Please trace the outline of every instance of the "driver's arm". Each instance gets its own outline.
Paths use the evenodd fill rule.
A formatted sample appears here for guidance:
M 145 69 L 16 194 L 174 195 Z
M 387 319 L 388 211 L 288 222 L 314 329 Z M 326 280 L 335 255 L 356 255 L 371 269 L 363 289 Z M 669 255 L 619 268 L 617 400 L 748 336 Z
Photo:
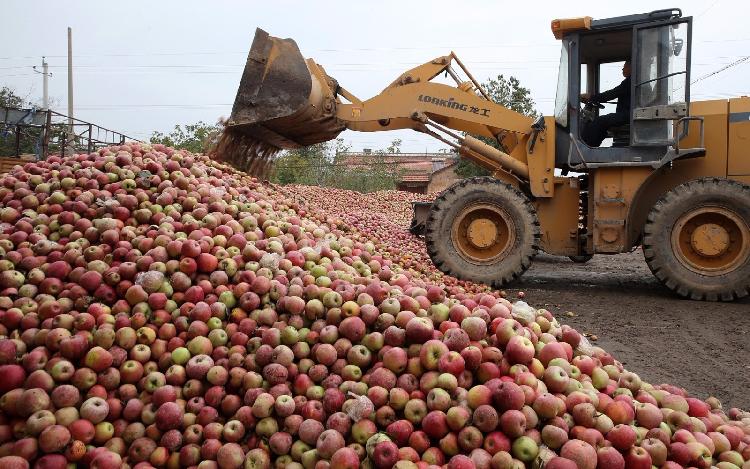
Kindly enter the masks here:
M 595 102 L 600 103 L 612 100 L 628 94 L 630 92 L 628 80 L 625 80 L 615 88 L 600 93 L 594 94 L 590 99 Z

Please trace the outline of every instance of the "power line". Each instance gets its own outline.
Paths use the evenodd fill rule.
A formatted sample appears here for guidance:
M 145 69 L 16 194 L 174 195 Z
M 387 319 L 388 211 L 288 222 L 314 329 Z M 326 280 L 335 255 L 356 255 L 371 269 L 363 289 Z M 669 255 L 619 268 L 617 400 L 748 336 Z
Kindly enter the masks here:
M 726 70 L 742 63 L 750 59 L 750 56 L 745 56 L 736 61 L 729 64 L 715 71 L 698 78 L 692 81 L 691 85 L 701 81 L 718 74 Z
M 696 16 L 696 19 L 701 17 L 707 13 L 710 10 L 717 4 L 719 0 L 714 0 L 711 4 L 710 6 L 709 6 Z
M 433 50 L 440 49 L 449 50 L 499 48 L 552 47 L 559 49 L 559 44 L 555 43 L 538 43 L 516 44 L 503 43 L 499 44 L 486 44 L 458 45 L 454 44 L 416 47 L 381 47 L 359 48 L 332 48 L 304 49 L 303 54 L 318 52 L 327 53 L 352 52 L 375 52 Z M 150 52 L 144 53 L 103 53 L 74 55 L 74 58 L 124 57 L 179 56 L 229 55 L 247 55 L 247 51 L 211 50 L 213 51 Z M 39 54 L 28 56 L 10 56 L 0 57 L 0 60 L 15 60 L 38 59 L 39 55 L 44 55 L 48 58 L 66 58 L 66 55 Z M 703 43 L 718 43 L 750 41 L 750 38 L 733 38 L 731 39 L 719 39 L 696 41 Z M 697 16 L 707 13 L 719 0 L 715 0 L 713 4 Z
M 222 68 L 237 69 L 244 69 L 245 64 L 129 64 L 123 64 L 103 65 L 100 64 L 96 65 L 81 65 L 76 68 L 107 69 L 218 69 Z M 332 67 L 368 67 L 385 68 L 389 69 L 399 66 L 405 66 L 414 67 L 423 64 L 423 62 L 410 61 L 406 62 L 326 62 L 325 66 Z M 471 64 L 492 65 L 519 64 L 524 65 L 530 62 L 537 63 L 545 63 L 557 65 L 559 59 L 537 58 L 528 58 L 525 60 L 482 60 L 472 61 Z M 733 59 L 744 56 L 735 55 L 733 56 L 712 56 L 716 59 Z M 29 66 L 13 66 L 9 67 L 0 67 L 0 69 L 8 69 L 25 68 Z M 708 63 L 695 63 L 692 65 L 717 65 L 716 61 Z M 63 68 L 67 65 L 50 65 L 49 68 Z
M 363 48 L 333 48 L 305 49 L 302 53 L 317 52 L 322 52 L 326 53 L 337 52 L 384 52 L 401 50 L 405 51 L 409 50 L 462 49 L 505 48 L 546 47 L 552 47 L 559 48 L 558 44 L 541 43 L 519 44 L 505 44 L 476 44 L 461 46 L 457 45 L 439 46 L 441 45 L 418 47 L 395 47 Z M 136 57 L 159 56 L 180 56 L 203 55 L 241 55 L 246 56 L 249 52 L 243 51 L 212 50 L 212 51 L 170 52 L 126 53 L 109 53 L 87 54 L 75 55 L 74 58 L 100 57 Z M 0 60 L 35 59 L 39 56 L 7 56 L 5 57 L 0 57 Z M 66 55 L 53 55 L 47 54 L 46 58 L 66 58 Z

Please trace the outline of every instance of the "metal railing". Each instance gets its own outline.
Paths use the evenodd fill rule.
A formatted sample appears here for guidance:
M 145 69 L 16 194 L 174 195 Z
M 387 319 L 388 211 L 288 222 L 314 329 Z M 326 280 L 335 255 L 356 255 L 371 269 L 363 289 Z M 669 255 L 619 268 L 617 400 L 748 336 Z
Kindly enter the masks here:
M 9 157 L 17 157 L 33 155 L 38 159 L 45 159 L 48 155 L 58 153 L 62 154 L 76 152 L 92 152 L 104 146 L 117 145 L 130 141 L 140 141 L 122 133 L 108 129 L 80 119 L 72 119 L 65 115 L 51 110 L 23 109 L 0 107 L 0 156 Z

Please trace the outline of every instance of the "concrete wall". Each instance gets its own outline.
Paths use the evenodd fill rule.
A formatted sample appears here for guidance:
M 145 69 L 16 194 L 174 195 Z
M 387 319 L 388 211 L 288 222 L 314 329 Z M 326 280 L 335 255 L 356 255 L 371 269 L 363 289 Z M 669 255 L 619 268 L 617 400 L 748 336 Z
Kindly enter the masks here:
M 441 192 L 448 187 L 460 179 L 462 179 L 454 172 L 458 164 L 454 164 L 435 172 L 430 176 L 430 180 L 427 187 L 427 193 Z

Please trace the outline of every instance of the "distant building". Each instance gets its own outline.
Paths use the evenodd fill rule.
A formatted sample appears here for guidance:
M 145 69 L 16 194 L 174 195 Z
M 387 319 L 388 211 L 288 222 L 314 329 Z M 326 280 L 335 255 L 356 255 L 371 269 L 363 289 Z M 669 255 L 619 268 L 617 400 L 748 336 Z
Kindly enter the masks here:
M 432 193 L 441 192 L 446 189 L 460 179 L 462 178 L 455 173 L 458 166 L 458 162 L 454 160 L 454 162 L 434 172 L 430 176 L 427 188 L 427 193 Z
M 366 149 L 362 152 L 351 152 L 339 153 L 339 158 L 343 158 L 343 164 L 354 166 L 364 166 L 368 164 L 378 164 L 393 165 L 398 172 L 399 178 L 397 185 L 397 190 L 419 193 L 425 193 L 442 190 L 458 179 L 454 171 L 459 157 L 454 153 L 398 153 L 379 155 L 374 154 L 371 150 Z M 431 185 L 437 189 L 431 189 Z M 375 155 L 377 160 L 373 161 Z

